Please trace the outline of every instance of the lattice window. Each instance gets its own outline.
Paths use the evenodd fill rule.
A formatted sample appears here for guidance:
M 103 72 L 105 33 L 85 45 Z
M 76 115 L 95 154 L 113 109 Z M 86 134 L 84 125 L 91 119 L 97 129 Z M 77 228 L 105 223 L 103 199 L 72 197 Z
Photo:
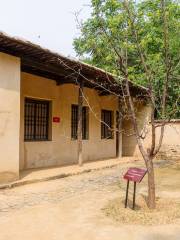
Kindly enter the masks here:
M 87 140 L 89 137 L 89 111 L 88 107 L 85 107 L 85 105 L 82 109 L 82 138 L 83 140 Z M 77 139 L 78 122 L 78 106 L 76 105 L 72 105 L 71 112 L 71 138 L 73 139 Z
M 113 137 L 113 130 L 112 132 L 113 124 L 113 112 L 108 110 L 102 110 L 101 113 L 101 138 L 104 139 L 112 139 Z
M 38 100 L 26 98 L 25 101 L 25 118 L 24 125 L 25 123 L 24 132 L 24 137 L 25 141 L 44 141 L 48 140 L 49 136 L 49 101 Z

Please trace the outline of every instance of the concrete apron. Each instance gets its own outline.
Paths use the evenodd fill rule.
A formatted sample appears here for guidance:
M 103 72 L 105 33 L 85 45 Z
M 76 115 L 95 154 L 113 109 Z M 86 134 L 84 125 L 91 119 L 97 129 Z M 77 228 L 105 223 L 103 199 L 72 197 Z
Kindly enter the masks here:
M 28 184 L 47 181 L 52 180 L 63 178 L 70 176 L 77 175 L 89 172 L 103 169 L 107 168 L 111 168 L 118 165 L 128 163 L 135 161 L 139 161 L 138 160 L 132 157 L 123 157 L 123 158 L 116 159 L 118 158 L 99 161 L 88 163 L 83 164 L 83 166 L 81 167 L 77 165 L 72 165 L 68 166 L 60 167 L 37 169 L 23 170 L 25 171 L 20 172 L 20 180 L 15 181 L 10 183 L 2 184 L 0 185 L 0 189 L 3 189 L 12 188 Z

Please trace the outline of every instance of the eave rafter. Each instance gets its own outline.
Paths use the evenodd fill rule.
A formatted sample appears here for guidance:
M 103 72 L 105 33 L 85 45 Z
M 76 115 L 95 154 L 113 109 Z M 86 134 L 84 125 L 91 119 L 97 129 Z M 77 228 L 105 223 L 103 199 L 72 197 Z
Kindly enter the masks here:
M 100 96 L 104 96 L 112 93 L 121 94 L 121 88 L 116 82 L 115 77 L 110 73 L 98 68 L 76 60 L 71 58 L 68 58 L 58 53 L 53 52 L 40 46 L 24 40 L 11 37 L 1 32 L 0 33 L 0 51 L 20 58 L 21 60 L 21 70 L 25 72 L 41 76 L 56 81 L 57 85 L 73 83 L 74 84 L 78 84 L 82 77 L 84 82 L 84 86 L 87 87 L 94 88 L 100 91 L 99 94 Z M 132 84 L 131 89 L 134 95 L 147 95 L 147 89 L 136 85 Z

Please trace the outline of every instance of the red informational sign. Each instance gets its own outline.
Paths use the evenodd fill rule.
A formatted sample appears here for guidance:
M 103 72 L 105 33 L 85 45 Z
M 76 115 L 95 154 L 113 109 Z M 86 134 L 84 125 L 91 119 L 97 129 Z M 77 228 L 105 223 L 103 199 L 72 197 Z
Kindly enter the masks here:
M 129 168 L 129 169 L 124 176 L 124 179 L 131 181 L 140 183 L 144 177 L 146 175 L 147 171 L 146 169 L 134 168 Z
M 53 122 L 56 123 L 60 123 L 60 117 L 53 117 Z

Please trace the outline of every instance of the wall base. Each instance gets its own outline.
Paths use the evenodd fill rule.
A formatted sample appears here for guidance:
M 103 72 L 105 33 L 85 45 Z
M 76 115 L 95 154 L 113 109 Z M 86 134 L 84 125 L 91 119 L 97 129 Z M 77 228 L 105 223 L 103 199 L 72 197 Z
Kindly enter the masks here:
M 0 184 L 8 183 L 14 181 L 15 181 L 19 179 L 19 173 L 9 172 L 0 172 Z

